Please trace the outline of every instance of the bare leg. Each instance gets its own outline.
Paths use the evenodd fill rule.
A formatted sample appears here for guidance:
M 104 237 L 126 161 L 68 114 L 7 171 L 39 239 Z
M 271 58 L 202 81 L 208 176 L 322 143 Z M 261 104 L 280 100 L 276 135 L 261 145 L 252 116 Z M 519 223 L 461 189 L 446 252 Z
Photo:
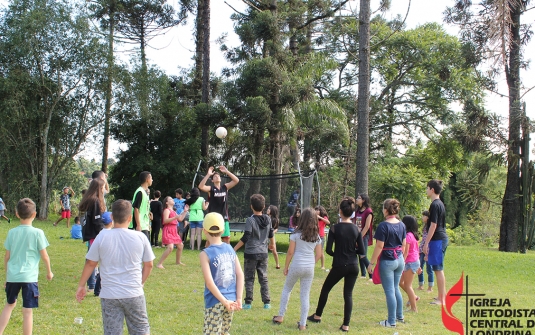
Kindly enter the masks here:
M 441 304 L 445 305 L 446 287 L 444 271 L 440 270 L 441 271 L 434 271 L 437 284 L 438 294 L 438 300 Z
M 67 218 L 67 228 L 70 228 L 70 218 Z
M 196 232 L 196 228 L 190 228 L 190 249 L 193 250 L 194 250 L 194 246 L 196 235 L 195 237 Z
M 279 258 L 276 248 L 276 244 L 275 244 L 272 250 L 273 255 L 276 263 L 276 268 L 280 268 L 279 259 Z
M 412 287 L 412 282 L 414 277 L 414 273 L 410 270 L 402 272 L 402 277 L 400 281 L 400 286 L 407 294 L 409 300 L 410 306 L 412 311 L 417 311 L 416 301 L 417 297 Z
M 0 335 L 2 335 L 10 319 L 12 312 L 16 305 L 16 302 L 12 304 L 6 304 L 1 314 L 0 315 Z
M 23 335 L 31 335 L 33 330 L 33 309 L 31 308 L 22 308 L 23 320 Z
M 201 235 L 202 228 L 196 228 L 197 240 L 198 250 L 200 250 L 202 241 L 202 233 Z
M 185 264 L 181 262 L 181 258 L 183 249 L 183 243 L 179 243 L 181 244 L 175 244 L 177 245 L 176 258 L 176 264 L 181 265 L 185 265 Z
M 323 251 L 322 254 L 320 258 L 321 264 L 321 269 L 324 270 L 325 268 L 325 257 Z
M 173 250 L 174 245 L 172 244 L 168 244 L 167 246 L 166 244 L 166 249 L 162 255 L 159 262 L 158 263 L 157 267 L 163 269 L 164 269 L 163 263 L 164 261 Z

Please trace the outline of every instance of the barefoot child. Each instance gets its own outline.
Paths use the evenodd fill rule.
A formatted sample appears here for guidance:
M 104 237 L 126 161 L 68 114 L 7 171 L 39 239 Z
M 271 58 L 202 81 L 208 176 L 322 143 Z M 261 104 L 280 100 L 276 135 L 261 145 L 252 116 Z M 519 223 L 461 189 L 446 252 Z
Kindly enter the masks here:
M 278 208 L 274 205 L 270 205 L 267 210 L 266 213 L 271 219 L 273 229 L 274 239 L 275 241 L 275 234 L 277 233 L 280 221 L 279 218 Z M 276 269 L 280 269 L 279 259 L 278 254 L 276 248 L 276 241 L 271 251 L 273 254 L 276 264 Z
M 22 310 L 23 320 L 23 334 L 28 335 L 32 334 L 33 324 L 33 309 L 38 307 L 39 296 L 38 285 L 39 262 L 42 257 L 47 270 L 47 280 L 52 280 L 53 274 L 51 271 L 50 261 L 46 248 L 49 244 L 42 230 L 33 227 L 32 223 L 36 215 L 36 205 L 30 198 L 25 198 L 18 201 L 16 215 L 20 220 L 20 225 L 14 228 L 9 231 L 5 242 L 6 252 L 5 258 L 6 276 L 5 290 L 7 298 L 7 302 L 0 316 L 0 333 L 2 335 L 10 319 L 12 312 L 16 305 L 19 292 L 22 290 L 22 294 L 23 306 Z
M 183 211 L 179 216 L 174 210 L 173 212 L 174 200 L 168 195 L 164 200 L 164 204 L 165 208 L 162 217 L 163 228 L 162 239 L 162 243 L 166 245 L 166 249 L 162 255 L 157 267 L 164 270 L 163 262 L 173 250 L 175 244 L 177 246 L 176 259 L 176 265 L 186 265 L 180 261 L 183 249 L 183 244 L 182 240 L 178 234 L 177 228 L 178 222 L 183 220 L 190 207 L 186 206 Z
M 282 293 L 280 303 L 280 307 L 278 316 L 274 316 L 272 320 L 274 324 L 279 324 L 283 321 L 292 289 L 298 280 L 300 281 L 300 290 L 301 316 L 297 326 L 301 330 L 305 330 L 307 317 L 310 308 L 309 297 L 312 284 L 314 277 L 314 266 L 323 253 L 320 237 L 318 233 L 318 225 L 317 212 L 311 208 L 303 209 L 300 221 L 300 225 L 294 233 L 290 235 L 290 242 L 283 274 L 287 276 Z
M 418 225 L 415 217 L 411 216 L 404 216 L 402 221 L 405 225 L 407 234 L 406 237 L 406 244 L 403 253 L 405 261 L 405 265 L 399 285 L 407 294 L 409 299 L 408 303 L 411 312 L 417 312 L 416 300 L 417 302 L 420 298 L 415 295 L 412 285 L 413 278 L 416 273 L 421 271 L 419 262 L 418 231 Z
M 231 326 L 233 312 L 241 309 L 241 305 L 244 283 L 244 276 L 237 255 L 230 245 L 222 242 L 221 237 L 225 229 L 225 223 L 223 217 L 218 213 L 213 212 L 206 215 L 203 224 L 203 231 L 207 240 L 210 242 L 210 246 L 204 249 L 200 254 L 200 261 L 205 283 L 204 301 L 205 299 L 204 334 L 212 335 L 228 334 Z

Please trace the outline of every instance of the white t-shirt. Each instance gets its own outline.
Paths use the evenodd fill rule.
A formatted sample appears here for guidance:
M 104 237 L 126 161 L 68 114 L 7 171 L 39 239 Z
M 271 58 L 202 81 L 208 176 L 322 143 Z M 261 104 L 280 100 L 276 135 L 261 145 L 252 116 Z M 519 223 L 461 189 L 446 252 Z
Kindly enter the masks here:
M 86 256 L 87 259 L 99 262 L 99 269 L 101 276 L 101 287 L 100 297 L 107 299 L 117 299 L 132 298 L 140 296 L 144 294 L 143 288 L 141 283 L 142 279 L 142 270 L 143 262 L 148 262 L 154 260 L 155 256 L 152 250 L 148 239 L 142 232 L 126 229 L 128 228 L 115 228 L 104 232 L 104 229 L 95 239 Z
M 307 242 L 301 239 L 301 233 L 297 232 L 290 235 L 290 240 L 296 243 L 294 255 L 290 266 L 298 268 L 305 267 L 315 267 L 315 252 L 316 245 L 320 243 L 320 239 L 319 234 L 316 242 Z

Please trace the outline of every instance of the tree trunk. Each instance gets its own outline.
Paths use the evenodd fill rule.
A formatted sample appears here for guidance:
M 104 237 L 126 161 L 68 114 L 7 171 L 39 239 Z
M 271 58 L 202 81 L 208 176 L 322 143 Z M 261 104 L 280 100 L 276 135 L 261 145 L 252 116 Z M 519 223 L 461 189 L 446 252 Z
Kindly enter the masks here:
M 114 56 L 113 48 L 114 46 L 114 29 L 115 23 L 113 6 L 110 7 L 110 15 L 108 43 L 108 52 L 107 59 L 108 63 L 107 70 L 107 82 L 105 102 L 105 114 L 103 138 L 103 147 L 101 169 L 106 174 L 108 171 L 109 138 L 110 128 L 111 110 L 112 90 L 113 78 Z
M 210 29 L 210 0 L 203 0 L 203 38 L 202 73 L 202 92 L 201 101 L 204 103 L 209 104 L 210 98 Z M 209 148 L 209 128 L 212 122 L 209 122 L 202 125 L 201 140 L 201 157 L 203 157 L 203 161 L 207 161 Z
M 500 229 L 499 251 L 518 252 L 518 233 L 519 221 L 521 217 L 520 178 L 520 171 L 519 167 L 520 157 L 520 132 L 522 116 L 522 111 L 520 99 L 520 55 L 521 49 L 520 22 L 521 9 L 519 4 L 513 1 L 510 5 L 511 20 L 512 22 L 509 28 L 511 33 L 510 51 L 509 62 L 506 66 L 506 76 L 509 93 L 509 127 L 507 160 L 508 164 L 507 181 L 505 192 L 502 203 L 502 213 Z
M 195 53 L 195 70 L 194 77 L 192 85 L 193 91 L 193 102 L 196 106 L 201 100 L 202 81 L 203 75 L 203 45 L 204 41 L 203 22 L 203 12 L 204 0 L 197 0 L 197 8 L 196 27 L 195 46 L 196 44 Z
M 149 98 L 148 89 L 148 73 L 146 57 L 146 51 L 145 32 L 143 28 L 140 31 L 140 46 L 141 68 L 141 95 L 140 104 L 141 116 L 144 118 L 148 118 L 149 114 L 148 102 Z
M 39 209 L 38 218 L 42 220 L 46 220 L 48 216 L 49 192 L 48 185 L 48 137 L 52 115 L 51 109 L 47 114 L 46 120 L 42 131 L 41 138 L 42 161 L 41 174 L 41 184 L 39 204 Z
M 370 0 L 360 0 L 359 27 L 359 72 L 358 95 L 358 117 L 357 140 L 356 169 L 355 191 L 356 195 L 363 193 L 368 193 L 368 172 L 369 150 L 369 96 L 370 76 L 369 69 L 370 51 L 369 47 L 370 39 L 370 33 L 369 29 L 370 23 Z

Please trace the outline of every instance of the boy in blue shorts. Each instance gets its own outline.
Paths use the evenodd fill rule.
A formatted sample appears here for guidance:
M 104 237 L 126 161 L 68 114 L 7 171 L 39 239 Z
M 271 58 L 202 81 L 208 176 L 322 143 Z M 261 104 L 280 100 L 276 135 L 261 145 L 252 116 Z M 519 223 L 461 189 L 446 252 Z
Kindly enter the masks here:
M 20 226 L 14 228 L 9 231 L 5 242 L 6 252 L 5 260 L 6 272 L 6 284 L 5 289 L 7 298 L 7 302 L 0 316 L 0 335 L 3 333 L 10 319 L 12 312 L 16 305 L 19 292 L 22 290 L 23 306 L 22 310 L 23 318 L 23 334 L 26 335 L 32 334 L 33 326 L 33 309 L 38 307 L 39 294 L 38 285 L 39 261 L 42 258 L 46 266 L 47 272 L 47 280 L 52 280 L 53 276 L 51 269 L 50 261 L 46 248 L 49 244 L 42 230 L 33 227 L 32 223 L 36 215 L 36 205 L 30 198 L 25 198 L 18 201 L 16 215 L 20 220 Z
M 237 255 L 230 245 L 222 242 L 221 236 L 225 228 L 224 218 L 218 213 L 210 213 L 205 216 L 203 223 L 203 232 L 210 244 L 210 246 L 204 249 L 200 254 L 200 261 L 205 283 L 205 290 L 204 294 L 205 306 L 204 329 L 203 333 L 206 335 L 213 335 L 228 334 L 231 326 L 233 312 L 241 309 L 241 302 L 244 284 L 244 276 Z

